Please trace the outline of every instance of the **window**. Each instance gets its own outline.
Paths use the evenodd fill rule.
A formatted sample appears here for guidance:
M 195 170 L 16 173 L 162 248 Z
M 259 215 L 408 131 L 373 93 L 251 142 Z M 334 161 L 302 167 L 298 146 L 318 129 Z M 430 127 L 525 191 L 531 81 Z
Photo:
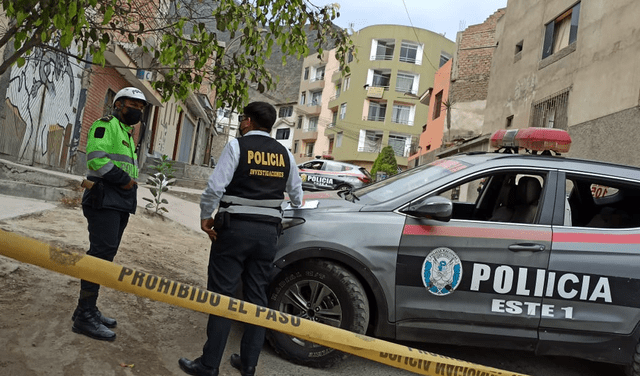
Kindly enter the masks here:
M 378 153 L 381 151 L 382 139 L 383 135 L 381 131 L 360 130 L 360 134 L 358 146 L 358 152 L 369 152 Z
M 334 127 L 336 125 L 338 117 L 338 115 L 337 111 L 333 111 L 332 114 L 332 123 L 328 126 L 330 127 Z
M 402 62 L 405 62 L 419 65 L 420 63 L 418 58 L 419 44 L 412 42 L 403 41 L 401 45 L 400 56 L 399 60 Z
M 305 67 L 304 70 L 304 78 L 302 79 L 307 80 L 309 79 L 309 67 Z
M 440 117 L 441 110 L 442 104 L 443 91 L 441 89 L 441 91 L 437 93 L 434 100 L 434 104 L 433 115 L 432 119 L 436 119 L 436 118 Z
M 286 140 L 289 138 L 290 134 L 290 129 L 288 128 L 283 128 L 281 129 L 277 129 L 276 132 L 276 137 L 274 137 L 278 140 Z
M 384 122 L 386 109 L 387 106 L 385 102 L 380 102 L 370 101 L 368 115 L 367 120 L 372 121 L 379 121 Z
M 406 157 L 410 148 L 411 136 L 399 135 L 394 135 L 390 134 L 389 137 L 388 145 L 392 147 L 396 156 Z
M 417 94 L 419 83 L 419 76 L 414 74 L 399 72 L 398 71 L 395 91 L 403 93 L 408 93 Z
M 547 24 L 546 23 L 542 60 L 549 56 L 572 44 L 577 40 L 578 24 L 580 9 L 580 3 L 577 4 Z
M 587 177 L 583 175 L 576 175 L 568 174 L 565 185 L 566 191 L 564 225 L 575 227 L 608 228 L 613 229 L 640 227 L 640 187 L 625 182 L 608 179 L 599 181 L 596 177 Z
M 351 63 L 353 60 L 353 50 L 349 50 L 348 52 L 347 59 L 347 63 Z
M 302 127 L 303 118 L 302 116 L 298 116 L 298 121 L 296 127 L 296 129 L 301 129 Z
M 303 169 L 322 170 L 325 163 L 321 161 L 310 161 L 312 162 L 307 162 L 301 165 L 300 167 Z
M 278 116 L 281 117 L 288 117 L 292 115 L 293 113 L 293 106 L 285 106 L 279 108 L 279 112 Z
M 108 90 L 105 97 L 105 101 L 103 107 L 103 115 L 107 115 L 112 113 L 113 111 L 113 107 L 112 109 L 113 104 L 113 100 L 116 94 L 113 90 L 109 89 Z
M 294 154 L 298 152 L 299 145 L 299 141 L 297 140 L 295 140 L 293 144 L 293 149 L 292 153 L 294 153 Z
M 335 90 L 335 99 L 339 98 L 341 91 L 341 85 L 336 85 Z
M 341 120 L 345 118 L 346 114 L 347 107 L 347 103 L 342 103 L 340 106 L 340 114 L 339 116 Z
M 306 92 L 302 92 L 301 95 L 300 104 L 303 105 L 306 103 Z
M 307 142 L 305 148 L 305 157 L 312 157 L 313 155 L 313 151 L 315 144 L 314 142 Z
M 337 133 L 336 138 L 336 147 L 340 147 L 342 146 L 343 132 L 341 131 Z
M 441 67 L 447 63 L 451 58 L 451 55 L 443 51 L 442 50 L 440 57 L 439 67 Z
M 395 44 L 395 40 L 391 39 L 377 39 L 379 40 L 374 39 L 372 42 L 372 50 L 370 60 L 392 60 L 394 52 Z
M 325 67 L 323 65 L 322 67 L 318 67 L 315 72 L 315 75 L 312 81 L 316 81 L 323 80 L 324 78 L 325 71 Z
M 345 91 L 349 89 L 350 83 L 350 76 L 348 76 L 344 78 L 343 83 L 343 90 Z
M 512 115 L 510 116 L 508 116 L 506 120 L 505 128 L 510 128 L 512 125 L 514 116 Z
M 311 92 L 311 101 L 310 105 L 314 106 L 318 106 L 322 104 L 322 91 L 318 91 L 314 92 Z
M 317 117 L 313 117 L 309 118 L 309 121 L 307 131 L 312 132 L 313 132 L 317 131 L 318 121 L 319 118 L 316 116 Z
M 217 112 L 217 116 L 220 118 L 230 118 L 231 113 L 230 109 L 220 108 L 218 108 Z
M 329 140 L 328 153 L 330 155 L 332 154 L 333 150 L 334 142 L 334 138 L 330 138 Z
M 541 200 L 547 177 L 544 173 L 536 174 L 516 171 L 512 172 L 502 172 L 481 176 L 454 186 L 449 186 L 436 193 L 453 201 L 453 215 L 451 219 L 534 224 L 538 222 L 538 217 L 542 204 Z
M 372 79 L 371 86 L 376 87 L 383 87 L 388 88 L 389 86 L 390 78 L 391 74 L 390 70 L 373 70 L 372 73 Z
M 325 171 L 338 172 L 342 171 L 346 171 L 348 168 L 340 163 L 331 162 L 327 162 L 325 165 Z
M 401 104 L 396 104 L 394 103 L 393 107 L 392 122 L 398 124 L 413 125 L 412 112 L 413 106 Z
M 543 99 L 532 104 L 532 108 L 530 126 L 535 127 L 557 128 L 562 129 L 567 129 L 567 117 L 568 97 L 570 89 L 565 89 L 565 90 Z

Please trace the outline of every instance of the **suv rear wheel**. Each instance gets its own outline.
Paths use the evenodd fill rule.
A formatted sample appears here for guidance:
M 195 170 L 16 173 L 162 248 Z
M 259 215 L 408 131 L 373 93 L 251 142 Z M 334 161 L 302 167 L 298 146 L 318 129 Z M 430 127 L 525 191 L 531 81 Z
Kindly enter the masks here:
M 369 304 L 364 288 L 354 275 L 340 265 L 328 261 L 310 260 L 288 268 L 281 272 L 271 284 L 269 296 L 269 307 L 279 311 L 361 334 L 365 333 L 369 319 Z M 270 344 L 280 356 L 295 363 L 317 368 L 327 368 L 348 356 L 342 352 L 275 331 L 269 331 L 267 337 Z

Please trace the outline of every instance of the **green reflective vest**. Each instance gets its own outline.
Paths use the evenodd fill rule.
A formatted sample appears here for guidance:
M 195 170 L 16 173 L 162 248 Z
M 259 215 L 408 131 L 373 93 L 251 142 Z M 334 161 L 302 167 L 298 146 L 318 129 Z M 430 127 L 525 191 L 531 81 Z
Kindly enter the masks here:
M 110 115 L 102 118 L 93 123 L 89 131 L 88 135 L 86 151 L 87 155 L 88 176 L 101 177 L 108 172 L 115 166 L 127 172 L 130 177 L 134 179 L 138 179 L 138 171 L 137 156 L 135 152 L 135 143 L 131 135 L 132 127 L 122 123 L 115 117 Z

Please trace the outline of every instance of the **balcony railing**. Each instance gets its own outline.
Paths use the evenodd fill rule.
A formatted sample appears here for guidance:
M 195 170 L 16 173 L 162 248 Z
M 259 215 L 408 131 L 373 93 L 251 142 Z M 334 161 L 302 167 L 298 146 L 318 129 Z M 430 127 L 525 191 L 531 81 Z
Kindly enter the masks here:
M 405 62 L 413 64 L 415 64 L 417 60 L 416 58 L 408 57 L 404 56 L 400 56 L 399 61 L 401 62 Z
M 367 116 L 365 119 L 365 120 L 370 121 L 376 121 L 383 122 L 385 121 L 385 117 L 383 116 Z
M 406 125 L 413 126 L 414 122 L 409 120 L 397 119 L 392 119 L 392 122 L 396 124 L 401 124 Z
M 393 59 L 393 55 L 388 55 L 384 54 L 386 55 L 376 55 L 374 56 L 374 60 L 384 60 L 388 61 Z

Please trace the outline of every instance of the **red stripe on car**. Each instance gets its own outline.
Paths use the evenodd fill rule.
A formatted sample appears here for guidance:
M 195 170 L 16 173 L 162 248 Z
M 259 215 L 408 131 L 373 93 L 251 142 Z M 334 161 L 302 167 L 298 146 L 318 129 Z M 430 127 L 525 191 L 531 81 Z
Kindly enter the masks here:
M 553 242 L 585 243 L 617 244 L 640 244 L 640 234 L 605 234 L 571 233 L 554 233 L 553 238 Z
M 510 239 L 522 239 L 542 241 L 551 241 L 551 232 L 544 230 L 525 230 L 503 229 L 492 229 L 486 228 L 464 227 L 430 226 L 424 225 L 405 225 L 403 232 L 404 235 L 431 236 L 465 237 L 472 238 L 487 238 Z

